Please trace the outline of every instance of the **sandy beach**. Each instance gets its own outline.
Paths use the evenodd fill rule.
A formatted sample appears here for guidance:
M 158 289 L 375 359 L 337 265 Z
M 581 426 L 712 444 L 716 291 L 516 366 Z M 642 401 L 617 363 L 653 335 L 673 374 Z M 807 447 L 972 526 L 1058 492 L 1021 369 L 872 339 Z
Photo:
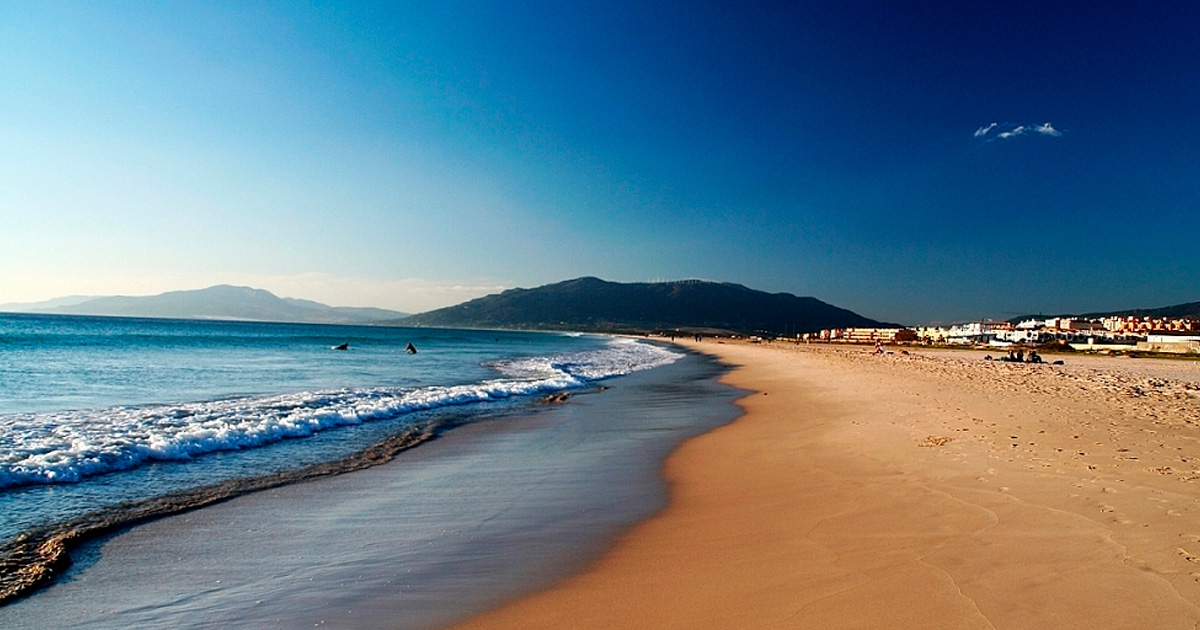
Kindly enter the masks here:
M 752 392 L 739 402 L 746 414 L 736 421 L 685 443 L 666 463 L 671 503 L 658 516 L 636 527 L 580 575 L 467 622 L 462 628 L 1196 628 L 1200 622 L 1200 367 L 1194 362 L 1065 356 L 1063 366 L 1010 364 L 983 360 L 984 353 L 920 351 L 873 356 L 864 348 L 704 342 L 691 345 L 738 367 L 723 380 Z

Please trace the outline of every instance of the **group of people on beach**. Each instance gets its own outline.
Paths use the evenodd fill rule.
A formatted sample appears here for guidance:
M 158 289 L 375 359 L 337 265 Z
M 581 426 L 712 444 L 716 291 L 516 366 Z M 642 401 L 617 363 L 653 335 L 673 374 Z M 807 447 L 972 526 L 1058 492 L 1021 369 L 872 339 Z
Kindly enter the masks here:
M 997 360 L 1006 362 L 1029 363 L 1044 363 L 1042 357 L 1038 354 L 1036 350 L 1031 349 L 1027 356 L 1022 348 L 1010 349 L 1007 356 L 995 359 L 990 355 L 985 356 L 985 360 Z
M 1035 349 L 1030 349 L 1027 355 L 1023 349 L 1017 348 L 1015 349 L 1010 349 L 1007 355 L 998 359 L 994 358 L 989 354 L 984 357 L 987 361 L 996 360 L 1006 362 L 1041 364 L 1045 362 Z M 874 346 L 873 355 L 882 355 L 888 353 L 883 344 L 882 340 L 877 340 Z M 1063 361 L 1056 361 L 1054 365 L 1061 365 Z M 901 351 L 901 353 L 907 355 L 908 351 Z

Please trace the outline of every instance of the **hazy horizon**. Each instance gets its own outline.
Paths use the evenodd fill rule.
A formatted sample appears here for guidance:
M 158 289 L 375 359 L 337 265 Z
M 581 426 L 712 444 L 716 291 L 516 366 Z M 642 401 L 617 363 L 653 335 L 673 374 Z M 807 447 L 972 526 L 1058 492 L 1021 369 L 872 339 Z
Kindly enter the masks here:
M 338 306 L 370 306 L 417 313 L 515 287 L 534 287 L 586 275 L 621 282 L 700 278 L 816 298 L 878 320 L 919 323 L 1164 306 L 1200 300 L 1199 211 L 1200 86 L 1189 78 L 1199 62 L 1200 5 L 1004 4 L 1003 11 L 944 1 L 911 6 L 880 2 L 719 3 L 615 2 L 588 6 L 486 2 L 180 5 L 25 3 L 0 8 L 0 181 L 0 303 L 29 303 L 70 295 L 146 295 L 225 283 Z
M 74 306 L 91 300 L 111 297 L 130 298 L 156 297 L 165 293 L 200 292 L 223 286 L 261 290 L 261 288 L 223 283 L 222 284 L 190 289 L 180 289 L 145 295 L 116 295 L 62 296 L 39 302 L 13 303 L 0 303 L 0 312 L 30 313 L 45 312 L 45 309 Z M 272 293 L 276 297 L 286 300 L 303 300 L 314 301 L 333 308 L 373 308 L 393 311 L 405 317 L 443 308 L 436 307 L 422 311 L 398 311 L 368 304 L 364 306 L 354 305 L 330 304 L 302 296 L 280 295 Z M 916 327 L 931 325 L 948 325 L 975 320 L 957 320 L 953 321 L 933 320 L 931 321 L 893 321 L 901 326 Z M 1056 317 L 1068 315 L 1084 315 L 1089 314 L 1081 311 L 1071 312 L 1064 311 L 1044 313 L 1021 313 L 1022 316 L 1037 317 Z M 1169 306 L 1177 306 L 1178 304 L 1147 306 L 1128 305 L 1112 311 L 1122 311 L 1145 310 Z M 656 279 L 648 282 L 689 282 L 697 279 L 686 279 L 670 280 Z M 990 317 L 974 318 L 985 320 L 1006 320 L 1012 317 Z M 453 306 L 463 303 L 458 302 L 446 306 Z M 502 290 L 487 294 L 494 295 Z M 519 288 L 538 288 L 536 287 L 515 287 Z

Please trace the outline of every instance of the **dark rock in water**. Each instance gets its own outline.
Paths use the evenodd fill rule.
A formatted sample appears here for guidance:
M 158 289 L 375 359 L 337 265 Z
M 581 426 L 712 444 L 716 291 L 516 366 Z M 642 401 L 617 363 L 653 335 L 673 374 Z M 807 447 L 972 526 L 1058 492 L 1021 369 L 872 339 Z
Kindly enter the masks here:
M 348 343 L 343 343 L 336 346 L 333 346 L 332 349 L 337 350 L 348 350 L 349 346 L 348 347 Z
M 548 404 L 561 404 L 566 402 L 570 396 L 570 393 L 566 392 L 553 393 L 542 398 L 541 402 Z

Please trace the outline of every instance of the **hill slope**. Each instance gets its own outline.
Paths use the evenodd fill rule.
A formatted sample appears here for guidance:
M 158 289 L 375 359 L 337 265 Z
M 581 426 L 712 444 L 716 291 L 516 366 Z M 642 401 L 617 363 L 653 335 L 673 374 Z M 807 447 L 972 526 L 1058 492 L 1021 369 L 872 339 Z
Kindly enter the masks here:
M 1083 316 L 1088 317 L 1132 316 L 1141 317 L 1165 317 L 1178 318 L 1187 317 L 1200 318 L 1200 302 L 1187 303 L 1157 308 L 1145 309 L 1135 309 L 1115 312 L 1086 314 Z
M 265 290 L 227 285 L 218 285 L 204 289 L 167 292 L 159 295 L 141 297 L 115 296 L 94 298 L 75 304 L 51 306 L 46 304 L 25 306 L 22 312 L 192 319 L 218 319 L 342 324 L 363 323 L 402 318 L 406 314 L 395 311 L 371 308 L 332 307 L 317 302 L 278 297 Z
M 1129 309 L 1117 311 L 1085 313 L 1081 314 L 1075 313 L 1065 313 L 1052 315 L 1032 314 L 1015 317 L 1007 321 L 1015 323 L 1030 319 L 1044 319 L 1056 317 L 1080 317 L 1084 318 L 1125 317 L 1181 318 L 1188 317 L 1200 319 L 1200 302 L 1186 303 L 1162 307 L 1146 309 Z
M 772 294 L 747 288 L 741 285 L 690 280 L 658 283 L 618 283 L 587 277 L 530 289 L 513 289 L 457 305 L 412 316 L 402 321 L 408 326 L 538 329 L 597 331 L 715 330 L 747 333 L 764 332 L 783 334 L 810 332 L 826 328 L 857 326 L 877 326 L 881 323 L 810 297 L 799 297 L 785 293 Z

